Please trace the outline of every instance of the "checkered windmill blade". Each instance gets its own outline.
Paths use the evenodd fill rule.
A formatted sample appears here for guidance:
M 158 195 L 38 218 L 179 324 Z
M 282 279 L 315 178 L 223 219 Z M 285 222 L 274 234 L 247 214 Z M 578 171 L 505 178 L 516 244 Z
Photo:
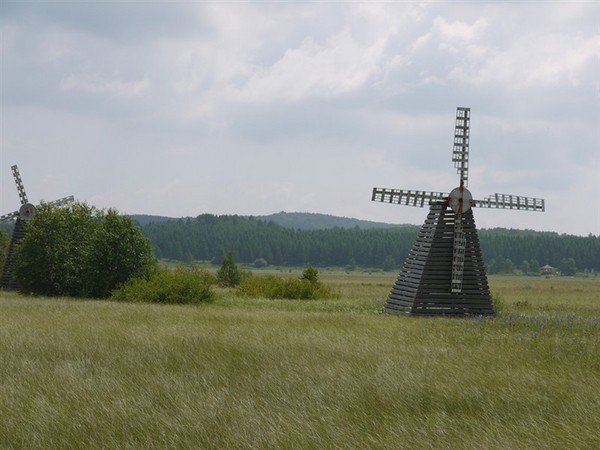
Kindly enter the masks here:
M 2 278 L 0 282 L 0 286 L 6 290 L 14 290 L 19 288 L 18 284 L 13 276 L 13 272 L 14 260 L 13 261 L 14 250 L 18 242 L 25 236 L 26 230 L 25 223 L 33 217 L 36 213 L 36 206 L 30 203 L 27 196 L 17 165 L 13 165 L 11 168 L 16 185 L 21 205 L 19 210 L 0 216 L 0 223 L 16 220 L 4 267 Z M 68 196 L 54 201 L 48 202 L 49 205 L 58 206 L 72 202 L 74 200 L 73 196 Z
M 481 200 L 472 200 L 472 206 L 485 208 L 508 209 L 524 210 L 528 211 L 541 212 L 545 212 L 545 203 L 544 199 L 496 193 Z
M 447 198 L 449 194 L 440 192 L 420 191 L 393 189 L 381 188 L 373 188 L 372 201 L 412 206 L 418 207 L 422 207 L 436 201 L 441 201 Z
M 463 213 L 467 212 L 471 205 L 471 197 L 469 191 L 465 189 L 468 183 L 469 143 L 470 115 L 470 109 L 459 107 L 457 111 L 455 125 L 453 153 L 452 160 L 459 176 L 459 187 L 453 190 L 450 195 L 448 201 L 452 209 L 456 214 L 455 216 L 451 281 L 451 291 L 455 293 L 461 292 L 464 269 L 466 240 L 463 228 Z
M 474 200 L 468 186 L 470 132 L 470 108 L 458 107 L 456 114 L 452 160 L 459 176 L 459 185 L 449 193 L 378 188 L 373 188 L 372 201 L 422 207 L 427 204 L 430 211 L 386 301 L 384 311 L 394 313 L 427 314 L 479 314 L 494 314 L 482 256 L 472 211 L 472 207 L 522 210 L 543 212 L 546 208 L 543 199 L 503 194 L 495 194 L 480 200 Z

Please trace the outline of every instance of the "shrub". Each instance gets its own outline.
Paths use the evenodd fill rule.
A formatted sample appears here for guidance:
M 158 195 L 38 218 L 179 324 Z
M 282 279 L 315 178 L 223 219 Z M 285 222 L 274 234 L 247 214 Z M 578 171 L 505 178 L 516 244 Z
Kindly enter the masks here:
M 113 291 L 112 296 L 116 301 L 147 302 L 169 304 L 196 304 L 213 301 L 214 297 L 212 285 L 216 283 L 215 277 L 207 271 L 194 267 L 188 269 L 180 266 L 173 270 L 161 268 L 156 270 L 151 276 L 132 279 Z
M 262 258 L 259 258 L 254 261 L 254 267 L 257 268 L 263 268 L 268 266 L 268 263 L 266 259 Z
M 237 295 L 248 297 L 263 297 L 271 299 L 309 299 L 332 298 L 337 297 L 330 287 L 318 281 L 310 281 L 306 279 L 287 278 L 269 275 L 265 276 L 244 278 L 236 290 Z
M 500 317 L 504 315 L 506 309 L 504 301 L 498 294 L 492 294 L 492 303 L 495 315 Z

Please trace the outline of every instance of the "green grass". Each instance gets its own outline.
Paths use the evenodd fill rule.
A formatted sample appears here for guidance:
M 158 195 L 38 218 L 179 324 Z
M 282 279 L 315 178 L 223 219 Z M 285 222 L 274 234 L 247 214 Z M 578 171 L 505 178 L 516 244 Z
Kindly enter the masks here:
M 9 294 L 0 294 L 0 448 L 320 448 L 324 448 L 593 449 L 600 447 L 600 279 L 491 277 L 491 289 L 504 306 L 501 316 L 490 318 L 451 319 L 384 315 L 379 312 L 396 275 L 320 271 L 320 279 L 334 287 L 341 297 L 333 300 L 295 300 L 240 299 L 224 288 L 214 303 L 195 306 L 139 304 L 21 297 Z

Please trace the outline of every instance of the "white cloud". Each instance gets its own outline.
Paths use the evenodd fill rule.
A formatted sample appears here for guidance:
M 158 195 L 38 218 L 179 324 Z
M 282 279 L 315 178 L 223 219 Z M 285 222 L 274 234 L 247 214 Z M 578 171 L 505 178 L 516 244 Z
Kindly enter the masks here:
M 127 98 L 128 97 L 136 97 L 144 94 L 149 91 L 151 84 L 149 78 L 145 77 L 136 81 L 124 81 L 120 80 L 118 74 L 112 79 L 108 79 L 97 74 L 84 72 L 77 75 L 72 73 L 61 81 L 60 88 L 64 91 L 68 91 L 83 92 L 95 94 L 105 94 L 117 97 Z
M 343 94 L 361 88 L 379 68 L 386 39 L 380 39 L 366 45 L 356 42 L 352 37 L 349 30 L 345 29 L 333 36 L 323 45 L 309 38 L 305 39 L 299 48 L 287 50 L 282 58 L 270 67 L 258 70 L 239 88 L 232 89 L 232 96 L 243 101 L 271 101 L 275 100 L 296 101 L 315 96 L 331 97 Z
M 545 228 L 582 233 L 599 232 L 564 206 L 579 193 L 597 192 L 599 128 L 600 7 L 593 3 L 538 3 L 390 2 L 255 2 L 139 3 L 12 3 L 1 19 L 4 96 L 2 149 L 3 167 L 16 161 L 33 184 L 44 178 L 34 172 L 56 173 L 64 184 L 53 190 L 130 212 L 189 215 L 203 212 L 256 214 L 297 208 L 379 220 L 403 221 L 413 217 L 408 210 L 374 206 L 369 200 L 371 186 L 442 190 L 452 189 L 457 177 L 450 160 L 454 110 L 457 105 L 473 107 L 471 185 L 478 198 L 494 191 L 546 197 L 549 212 Z M 526 227 L 537 223 L 526 214 L 489 214 L 489 223 Z M 51 191 L 47 186 L 31 184 L 32 193 Z M 422 223 L 424 211 L 416 210 L 414 222 Z M 9 175 L 9 185 L 2 190 L 15 191 Z
M 433 22 L 433 28 L 440 34 L 442 42 L 449 42 L 458 45 L 462 45 L 480 37 L 488 27 L 488 21 L 484 18 L 480 17 L 471 25 L 467 23 L 460 21 L 449 22 L 442 17 L 436 17 Z
M 493 83 L 503 85 L 513 89 L 541 88 L 555 86 L 563 84 L 574 86 L 578 86 L 584 78 L 591 79 L 585 76 L 592 70 L 597 70 L 599 66 L 600 52 L 600 36 L 570 36 L 552 34 L 538 35 L 529 33 L 510 42 L 506 47 L 493 49 L 488 52 L 489 56 L 480 62 L 478 67 L 474 69 L 473 81 L 479 84 Z

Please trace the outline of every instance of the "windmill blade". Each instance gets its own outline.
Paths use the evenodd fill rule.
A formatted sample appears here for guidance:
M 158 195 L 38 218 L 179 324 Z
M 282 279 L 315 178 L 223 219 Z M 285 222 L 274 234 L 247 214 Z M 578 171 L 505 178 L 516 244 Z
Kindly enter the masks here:
M 540 212 L 545 211 L 545 203 L 544 199 L 497 193 L 485 198 L 482 200 L 472 200 L 472 206 L 487 208 L 509 209 L 522 210 Z
M 15 181 L 20 199 L 22 205 L 28 203 L 28 200 L 24 187 L 17 165 L 12 165 L 11 168 Z
M 46 203 L 47 205 L 54 206 L 59 206 L 70 203 L 74 201 L 74 197 L 72 195 L 67 197 L 66 197 Z
M 459 176 L 461 186 L 468 186 L 468 174 L 469 152 L 469 140 L 470 118 L 470 108 L 458 107 L 457 109 L 455 126 L 454 141 L 452 160 Z
M 422 207 L 426 204 L 436 201 L 441 201 L 446 200 L 449 194 L 438 192 L 393 189 L 379 188 L 374 188 L 372 194 L 372 201 L 377 201 L 387 203 L 391 203 L 418 207 Z
M 9 221 L 19 217 L 19 211 L 15 211 L 11 213 L 10 213 L 0 216 L 0 223 Z
M 466 241 L 465 235 L 462 224 L 462 213 L 458 213 L 455 217 L 452 266 L 451 279 L 451 292 L 456 293 L 460 293 L 462 290 L 462 284 L 463 278 L 465 257 Z

